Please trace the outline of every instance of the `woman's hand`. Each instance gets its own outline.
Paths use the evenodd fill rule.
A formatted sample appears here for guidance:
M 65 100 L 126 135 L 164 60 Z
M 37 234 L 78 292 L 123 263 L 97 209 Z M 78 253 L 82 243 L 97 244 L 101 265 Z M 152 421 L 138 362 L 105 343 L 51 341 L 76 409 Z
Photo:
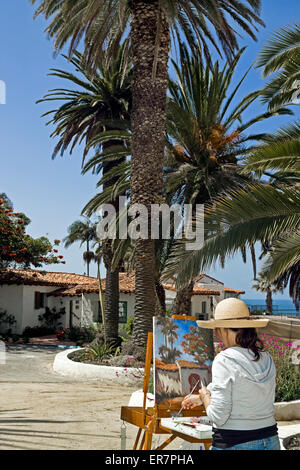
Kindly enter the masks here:
M 199 390 L 199 395 L 202 401 L 203 401 L 204 397 L 205 394 L 209 394 L 210 396 L 210 393 L 208 389 L 204 386 Z
M 199 391 L 199 395 L 200 399 L 202 402 L 206 410 L 207 406 L 209 406 L 210 402 L 210 392 L 204 385 Z
M 182 402 L 182 405 L 184 409 L 192 409 L 198 406 L 201 406 L 202 404 L 198 394 L 193 394 L 195 395 L 189 395 L 184 398 Z

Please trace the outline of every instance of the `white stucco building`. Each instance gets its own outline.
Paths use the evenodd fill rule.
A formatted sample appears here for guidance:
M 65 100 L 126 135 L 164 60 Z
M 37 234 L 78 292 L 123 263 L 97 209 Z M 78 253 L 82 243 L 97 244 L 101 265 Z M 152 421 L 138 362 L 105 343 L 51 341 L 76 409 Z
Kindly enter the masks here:
M 39 325 L 38 316 L 44 313 L 46 307 L 58 311 L 65 308 L 65 314 L 61 320 L 63 327 L 69 327 L 73 325 L 87 326 L 93 323 L 101 321 L 101 312 L 99 298 L 99 286 L 97 278 L 70 273 L 61 273 L 30 270 L 6 270 L 0 271 L 0 309 L 14 316 L 17 322 L 14 328 L 15 333 L 22 333 L 26 326 L 32 327 Z M 224 287 L 223 283 L 202 273 L 196 280 L 192 300 L 192 309 L 191 314 L 201 318 L 210 316 L 215 305 L 221 300 L 228 297 L 239 297 L 244 291 Z M 126 323 L 128 317 L 133 315 L 135 297 L 134 288 L 135 280 L 133 274 L 120 273 L 119 283 L 120 295 L 119 303 L 120 309 L 120 323 Z M 171 282 L 164 284 L 167 308 L 171 308 L 176 295 L 176 291 L 174 286 Z M 105 294 L 105 278 L 102 282 L 102 289 Z

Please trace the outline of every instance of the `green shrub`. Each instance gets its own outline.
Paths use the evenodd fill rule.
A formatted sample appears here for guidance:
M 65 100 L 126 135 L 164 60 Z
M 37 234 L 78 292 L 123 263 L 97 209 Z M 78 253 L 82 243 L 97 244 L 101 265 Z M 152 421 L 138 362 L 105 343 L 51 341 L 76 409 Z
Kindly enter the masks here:
M 61 330 L 56 336 L 61 340 L 66 341 L 74 342 L 78 345 L 81 345 L 85 343 L 89 343 L 95 339 L 98 330 L 93 327 L 80 327 L 74 326 L 74 327 Z
M 127 334 L 131 336 L 133 331 L 134 316 L 130 316 L 127 320 L 126 325 L 125 323 L 124 328 L 127 333 Z
M 99 360 L 105 359 L 110 357 L 114 354 L 115 350 L 112 346 L 105 344 L 98 344 L 96 345 L 88 348 L 87 353 L 88 354 L 94 359 L 101 359 Z
M 41 324 L 41 326 L 46 327 L 50 329 L 53 329 L 54 332 L 56 332 L 61 328 L 62 324 L 60 320 L 65 314 L 65 308 L 62 308 L 57 312 L 55 307 L 51 311 L 47 306 L 44 313 L 39 315 L 38 319 Z
M 69 358 L 77 362 L 96 363 L 101 363 L 103 360 L 111 358 L 114 354 L 114 348 L 106 344 L 96 344 L 98 345 L 88 347 L 81 351 L 76 351 L 70 354 Z
M 23 337 L 31 338 L 32 337 L 38 337 L 51 335 L 55 333 L 55 329 L 50 327 L 44 326 L 37 326 L 31 327 L 27 326 L 24 330 L 22 334 Z
M 11 333 L 11 329 L 17 322 L 14 316 L 15 315 L 9 314 L 4 310 L 0 310 L 0 330 L 2 334 L 6 334 Z

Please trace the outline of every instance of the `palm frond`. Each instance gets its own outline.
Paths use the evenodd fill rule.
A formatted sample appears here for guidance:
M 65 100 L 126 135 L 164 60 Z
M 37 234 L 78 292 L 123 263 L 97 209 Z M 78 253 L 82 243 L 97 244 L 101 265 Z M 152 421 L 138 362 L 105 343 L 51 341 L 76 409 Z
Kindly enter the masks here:
M 199 250 L 186 251 L 185 246 L 186 240 L 180 241 L 176 243 L 165 271 L 170 276 L 178 272 L 177 283 L 187 283 L 200 272 L 212 266 L 223 256 L 230 257 L 242 247 L 254 245 L 258 241 L 266 241 L 275 240 L 283 234 L 300 227 L 300 196 L 298 191 L 285 188 L 281 191 L 269 185 L 258 185 L 250 187 L 246 190 L 234 191 L 216 202 L 213 207 L 205 211 L 205 230 L 207 237 L 204 246 Z M 180 272 L 177 271 L 180 265 Z
M 276 170 L 280 169 L 284 172 L 292 172 L 300 175 L 300 139 L 292 139 L 278 140 L 264 146 L 259 147 L 243 159 L 243 167 L 242 172 L 247 173 L 250 171 L 254 171 L 260 175 L 267 170 Z
M 269 255 L 263 266 L 262 271 L 263 273 L 269 281 L 274 281 L 295 266 L 300 260 L 300 230 L 290 232 L 287 238 L 283 238 L 274 243 L 272 247 L 272 250 Z
M 38 4 L 34 16 L 43 15 L 48 22 L 46 30 L 49 37 L 54 38 L 54 46 L 57 51 L 61 51 L 68 43 L 69 51 L 70 58 L 82 40 L 84 47 L 84 57 L 93 70 L 95 70 L 106 48 L 110 54 L 114 52 L 122 37 L 129 35 L 133 12 L 133 4 L 127 0 L 31 0 L 32 5 Z M 175 2 L 168 0 L 160 0 L 155 6 L 157 13 L 166 15 L 170 26 L 171 36 L 180 48 L 183 39 L 193 52 L 201 50 L 209 62 L 211 56 L 210 45 L 220 53 L 222 48 L 226 57 L 230 60 L 238 48 L 237 33 L 230 23 L 231 20 L 240 30 L 256 40 L 257 25 L 264 25 L 259 15 L 260 0 L 243 2 L 239 0 L 223 0 L 219 2 L 187 0 L 179 0 Z M 159 34 L 156 41 L 159 42 Z M 221 48 L 217 45 L 219 41 Z

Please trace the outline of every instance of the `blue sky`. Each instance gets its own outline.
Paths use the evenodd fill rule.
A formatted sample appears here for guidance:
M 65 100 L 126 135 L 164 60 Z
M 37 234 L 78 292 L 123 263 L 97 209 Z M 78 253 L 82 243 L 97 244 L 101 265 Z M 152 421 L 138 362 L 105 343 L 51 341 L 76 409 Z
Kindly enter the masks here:
M 48 40 L 43 31 L 46 24 L 42 18 L 33 20 L 33 8 L 28 0 L 15 0 L 3 3 L 1 11 L 0 48 L 0 80 L 5 81 L 7 89 L 7 104 L 0 106 L 1 139 L 0 148 L 1 167 L 0 180 L 0 192 L 6 192 L 14 204 L 15 210 L 25 212 L 32 220 L 28 232 L 35 237 L 47 234 L 50 239 L 61 239 L 66 235 L 67 227 L 78 218 L 83 206 L 95 193 L 97 177 L 91 174 L 81 176 L 81 149 L 76 149 L 71 156 L 58 157 L 53 161 L 51 157 L 55 142 L 50 136 L 51 127 L 45 125 L 46 119 L 39 116 L 52 108 L 47 103 L 35 104 L 49 89 L 61 87 L 63 83 L 57 78 L 47 76 L 50 68 L 68 68 L 66 61 L 59 56 L 54 58 L 52 42 Z M 255 59 L 259 50 L 274 30 L 298 20 L 300 12 L 300 4 L 295 0 L 263 0 L 263 10 L 262 17 L 266 24 L 266 28 L 259 31 L 257 44 L 245 37 L 240 40 L 240 46 L 248 45 L 239 66 L 241 75 Z M 251 289 L 253 275 L 250 262 L 244 265 L 238 255 L 231 260 L 227 261 L 225 269 L 216 268 L 209 273 L 224 282 L 227 286 L 246 290 L 246 298 L 261 298 L 265 296 Z M 60 250 L 65 257 L 67 264 L 49 267 L 50 270 L 84 273 L 85 269 L 82 259 L 82 250 L 77 244 L 70 248 Z M 263 83 L 259 71 L 252 69 L 240 93 L 246 93 L 261 87 Z M 271 131 L 288 122 L 291 118 L 280 117 L 256 126 L 257 131 Z M 92 265 L 91 274 L 96 276 L 96 267 Z M 256 111 L 260 112 L 262 108 L 258 103 Z M 288 298 L 286 294 L 277 298 Z

